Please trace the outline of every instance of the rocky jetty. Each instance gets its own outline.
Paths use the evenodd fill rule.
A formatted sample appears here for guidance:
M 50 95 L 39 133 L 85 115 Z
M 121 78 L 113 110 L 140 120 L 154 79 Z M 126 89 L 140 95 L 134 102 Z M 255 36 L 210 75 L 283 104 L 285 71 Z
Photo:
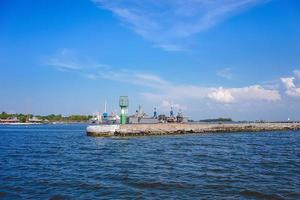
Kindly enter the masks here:
M 200 124 L 178 123 L 168 123 L 164 124 L 137 124 L 115 125 L 92 125 L 87 127 L 87 136 L 101 137 L 122 136 L 140 136 L 163 135 L 185 134 L 190 133 L 209 133 L 242 132 L 249 132 L 272 131 L 297 130 L 300 130 L 300 123 L 249 123 L 227 124 Z

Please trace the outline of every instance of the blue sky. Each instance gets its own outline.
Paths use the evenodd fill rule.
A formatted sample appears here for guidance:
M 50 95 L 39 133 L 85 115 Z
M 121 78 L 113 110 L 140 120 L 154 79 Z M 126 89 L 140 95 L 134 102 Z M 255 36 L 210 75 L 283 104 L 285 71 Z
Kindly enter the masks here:
M 107 0 L 62 0 L 31 0 L 25 1 L 1 0 L 0 8 L 0 111 L 42 114 L 59 113 L 66 114 L 90 114 L 101 110 L 106 99 L 110 110 L 118 111 L 118 96 L 129 95 L 131 113 L 141 104 L 147 112 L 151 113 L 154 106 L 162 113 L 167 113 L 171 105 L 177 109 L 182 109 L 185 114 L 195 119 L 222 117 L 231 117 L 237 120 L 251 119 L 284 120 L 288 118 L 300 120 L 300 4 L 298 0 L 171 0 L 146 0 L 142 1 L 126 0 L 111 1 Z

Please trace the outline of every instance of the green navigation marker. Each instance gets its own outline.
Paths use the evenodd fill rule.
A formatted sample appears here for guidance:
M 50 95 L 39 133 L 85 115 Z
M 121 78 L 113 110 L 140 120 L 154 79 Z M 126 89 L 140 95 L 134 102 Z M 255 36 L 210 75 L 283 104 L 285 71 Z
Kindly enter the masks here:
M 126 115 L 129 104 L 128 96 L 120 96 L 119 101 L 119 105 L 121 109 L 120 124 L 126 124 L 127 119 Z

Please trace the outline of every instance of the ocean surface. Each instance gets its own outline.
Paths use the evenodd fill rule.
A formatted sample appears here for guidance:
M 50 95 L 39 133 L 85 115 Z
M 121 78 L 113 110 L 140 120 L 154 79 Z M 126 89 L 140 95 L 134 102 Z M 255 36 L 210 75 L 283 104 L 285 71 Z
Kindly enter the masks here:
M 8 126 L 0 125 L 0 199 L 300 199 L 300 132 L 283 132 L 198 134 L 171 136 L 135 137 L 127 138 L 100 138 L 86 137 L 85 132 L 86 125 L 56 125 Z

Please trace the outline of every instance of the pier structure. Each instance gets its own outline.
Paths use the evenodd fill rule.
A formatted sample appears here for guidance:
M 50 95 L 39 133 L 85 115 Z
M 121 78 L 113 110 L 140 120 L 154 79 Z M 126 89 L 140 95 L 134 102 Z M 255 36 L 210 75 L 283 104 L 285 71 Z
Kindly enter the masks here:
M 241 132 L 249 132 L 272 131 L 279 131 L 296 130 L 300 130 L 300 123 L 246 123 L 226 124 L 192 123 L 158 123 L 156 124 L 131 124 L 109 125 L 94 125 L 88 126 L 86 131 L 88 136 L 101 137 L 124 136 L 140 136 L 163 135 L 190 134 L 193 133 L 218 133 Z

